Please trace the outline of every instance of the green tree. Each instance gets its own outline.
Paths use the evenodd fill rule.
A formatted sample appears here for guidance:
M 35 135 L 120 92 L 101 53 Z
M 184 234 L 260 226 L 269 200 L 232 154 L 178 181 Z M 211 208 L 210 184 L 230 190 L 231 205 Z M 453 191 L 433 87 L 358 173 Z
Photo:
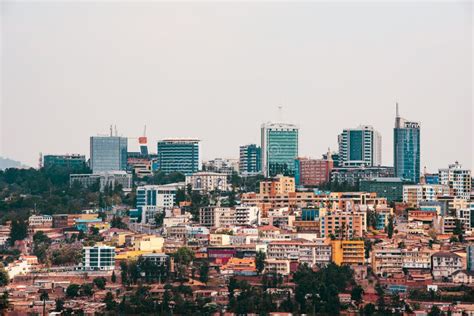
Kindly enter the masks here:
M 262 251 L 261 250 L 256 253 L 255 261 L 257 273 L 260 274 L 262 273 L 265 267 L 266 254 Z
M 3 264 L 0 263 L 0 287 L 1 287 L 5 286 L 9 284 L 9 277 L 8 273 L 5 269 L 3 265 Z
M 116 309 L 117 307 L 117 303 L 115 302 L 113 294 L 111 292 L 107 292 L 105 297 L 103 301 L 106 305 L 106 310 L 108 311 L 112 311 Z
M 199 280 L 204 283 L 207 283 L 209 278 L 209 264 L 207 261 L 200 265 L 199 274 Z
M 103 277 L 97 277 L 93 279 L 93 283 L 98 289 L 103 290 L 105 289 L 106 283 L 106 279 Z
M 62 298 L 57 298 L 55 302 L 55 311 L 58 312 L 62 312 L 64 308 L 64 300 L 60 299 Z
M 69 298 L 73 298 L 78 296 L 79 294 L 80 286 L 77 284 L 71 284 L 67 287 L 66 292 L 66 296 Z
M 11 224 L 10 238 L 9 239 L 11 245 L 14 245 L 15 241 L 19 240 L 23 240 L 27 237 L 27 233 L 28 225 L 21 219 L 19 220 L 13 220 Z
M 359 285 L 357 285 L 353 287 L 351 291 L 351 299 L 357 302 L 357 304 L 360 304 L 362 301 L 362 299 L 364 292 L 363 288 Z
M 116 275 L 114 270 L 111 277 L 111 282 L 114 283 L 116 283 Z
M 48 251 L 49 248 L 51 244 L 51 240 L 50 239 L 44 232 L 40 231 L 37 231 L 33 237 L 33 254 L 38 257 L 38 259 L 41 263 L 45 263 L 47 261 Z
M 4 311 L 9 308 L 9 295 L 7 291 L 5 291 L 0 297 L 0 311 Z
M 363 315 L 366 316 L 371 316 L 375 314 L 376 310 L 375 305 L 371 303 L 365 305 L 363 311 Z
M 393 237 L 394 227 L 394 218 L 392 214 L 389 218 L 388 224 L 386 230 L 387 228 L 387 234 L 390 239 Z
M 440 309 L 440 308 L 435 305 L 434 304 L 428 314 L 428 316 L 441 316 L 443 315 Z
M 93 294 L 93 285 L 89 283 L 85 283 L 80 286 L 79 294 L 80 292 L 81 296 L 92 296 Z

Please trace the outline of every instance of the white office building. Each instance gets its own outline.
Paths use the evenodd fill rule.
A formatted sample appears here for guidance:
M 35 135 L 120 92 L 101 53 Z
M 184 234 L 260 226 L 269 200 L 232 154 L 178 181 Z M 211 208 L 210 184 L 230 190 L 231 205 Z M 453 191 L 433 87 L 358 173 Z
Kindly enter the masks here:
M 450 190 L 450 194 L 455 197 L 465 199 L 470 199 L 472 181 L 471 176 L 471 170 L 463 168 L 462 169 L 462 165 L 457 162 L 448 166 L 450 167 L 446 169 L 439 169 L 439 183 L 448 186 Z

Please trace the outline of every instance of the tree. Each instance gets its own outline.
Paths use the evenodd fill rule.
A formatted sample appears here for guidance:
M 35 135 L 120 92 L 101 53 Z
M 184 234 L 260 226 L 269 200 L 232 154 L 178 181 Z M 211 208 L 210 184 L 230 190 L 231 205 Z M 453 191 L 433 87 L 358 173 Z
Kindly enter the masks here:
M 266 254 L 262 251 L 258 251 L 255 258 L 255 262 L 257 273 L 260 274 L 262 273 L 265 267 Z
M 362 301 L 362 297 L 364 292 L 363 288 L 359 285 L 356 285 L 356 286 L 352 288 L 351 293 L 351 299 L 357 302 L 357 304 L 360 304 Z
M 106 305 L 106 310 L 109 311 L 115 310 L 117 306 L 117 304 L 114 299 L 113 295 L 111 292 L 107 292 L 105 297 L 103 301 Z
M 122 222 L 122 218 L 118 216 L 113 216 L 113 218 L 111 222 L 111 226 L 112 228 L 125 229 L 127 228 L 127 226 L 126 224 Z
M 13 220 L 11 224 L 10 238 L 9 238 L 11 246 L 12 245 L 14 245 L 15 241 L 20 240 L 24 240 L 27 236 L 27 231 L 28 225 L 21 219 L 19 220 Z
M 440 308 L 435 305 L 434 304 L 428 314 L 428 316 L 441 316 L 442 314 L 442 313 L 440 309 Z
M 186 247 L 180 247 L 175 254 L 175 261 L 177 264 L 181 264 L 185 266 L 188 266 L 194 259 L 194 253 L 190 248 Z
M 209 278 L 208 276 L 209 272 L 209 264 L 207 261 L 202 264 L 201 265 L 199 271 L 199 280 L 204 283 L 207 283 Z
M 58 312 L 62 312 L 62 311 L 64 308 L 64 300 L 63 300 L 59 298 L 57 300 L 56 298 L 55 305 L 55 311 Z
M 33 254 L 38 257 L 38 260 L 43 263 L 45 263 L 47 259 L 47 255 L 48 249 L 51 245 L 51 241 L 49 237 L 43 232 L 39 231 L 34 234 L 33 239 Z
M 92 296 L 93 292 L 93 285 L 89 283 L 85 283 L 80 286 L 80 292 L 81 296 Z M 105 287 L 105 284 L 104 285 Z
M 5 291 L 0 297 L 0 311 L 3 311 L 9 308 L 9 295 L 7 291 Z
M 77 284 L 71 284 L 67 287 L 66 292 L 66 296 L 69 298 L 73 298 L 78 296 L 79 294 L 80 286 Z
M 160 212 L 157 212 L 155 216 L 155 226 L 157 227 L 161 227 L 163 224 L 164 219 L 166 215 L 166 212 L 164 211 Z
M 9 284 L 9 277 L 8 273 L 5 269 L 3 265 L 3 264 L 0 263 L 0 287 L 1 287 L 5 286 Z
M 366 316 L 371 316 L 375 314 L 376 310 L 375 305 L 371 303 L 365 305 L 363 311 L 363 315 Z
M 116 282 L 116 275 L 114 270 L 111 277 L 111 282 L 114 283 Z
M 387 233 L 389 239 L 390 237 L 390 240 L 393 236 L 394 228 L 394 218 L 392 214 L 389 218 L 388 224 L 387 227 Z
M 98 289 L 103 290 L 105 289 L 106 281 L 107 280 L 103 277 L 96 277 L 98 278 L 94 278 L 93 281 L 94 284 Z

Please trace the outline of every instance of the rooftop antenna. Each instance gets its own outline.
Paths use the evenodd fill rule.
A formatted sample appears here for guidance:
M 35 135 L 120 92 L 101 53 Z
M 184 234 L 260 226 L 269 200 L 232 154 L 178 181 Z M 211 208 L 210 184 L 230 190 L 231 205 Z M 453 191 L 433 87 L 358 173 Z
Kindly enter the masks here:
M 110 128 L 110 135 L 112 138 L 113 134 L 113 127 L 111 123 Z
M 117 126 L 115 125 L 114 124 L 115 136 L 118 136 Z
M 396 117 L 399 118 L 400 117 L 399 112 L 399 106 L 397 101 L 396 104 Z
M 278 106 L 278 116 L 279 122 L 280 122 L 284 121 L 282 119 L 282 106 Z

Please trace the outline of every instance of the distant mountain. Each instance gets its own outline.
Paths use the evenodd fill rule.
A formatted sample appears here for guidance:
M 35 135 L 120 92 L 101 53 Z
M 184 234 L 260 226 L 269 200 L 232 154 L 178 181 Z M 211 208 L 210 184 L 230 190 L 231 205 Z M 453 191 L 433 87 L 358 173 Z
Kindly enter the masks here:
M 9 168 L 18 168 L 23 167 L 21 163 L 21 162 L 13 160 L 8 158 L 0 157 L 0 170 L 3 170 Z

